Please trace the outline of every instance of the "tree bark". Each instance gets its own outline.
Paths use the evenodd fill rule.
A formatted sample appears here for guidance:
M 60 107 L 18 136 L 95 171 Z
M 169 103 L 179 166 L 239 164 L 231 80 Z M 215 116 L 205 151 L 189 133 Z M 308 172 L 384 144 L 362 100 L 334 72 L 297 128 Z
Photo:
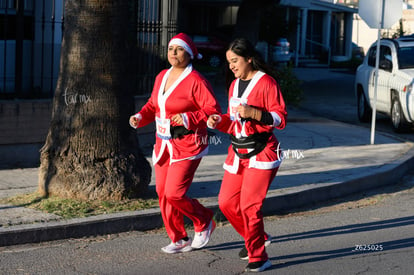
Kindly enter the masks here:
M 119 1 L 103 0 L 81 0 L 77 1 L 65 1 L 65 21 L 61 55 L 60 73 L 53 101 L 52 119 L 44 147 L 41 150 L 38 190 L 45 196 L 52 195 L 68 198 L 107 200 L 119 200 L 125 198 L 138 197 L 145 194 L 151 177 L 151 168 L 140 151 L 135 133 L 128 123 L 129 116 L 134 112 L 133 86 L 136 69 L 133 56 L 136 45 L 136 29 L 133 24 L 136 20 L 133 15 L 136 9 L 134 0 Z

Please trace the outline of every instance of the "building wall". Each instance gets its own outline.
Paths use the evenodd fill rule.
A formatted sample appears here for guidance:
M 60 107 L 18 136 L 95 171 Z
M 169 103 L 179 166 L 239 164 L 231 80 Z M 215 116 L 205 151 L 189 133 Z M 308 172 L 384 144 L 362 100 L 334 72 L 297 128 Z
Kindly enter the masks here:
M 368 50 L 372 43 L 376 41 L 378 36 L 378 30 L 371 28 L 360 18 L 358 14 L 355 13 L 353 23 L 353 36 L 352 41 L 365 49 L 365 54 L 367 50 Z M 405 34 L 414 34 L 414 9 L 408 9 L 403 11 L 403 17 L 402 15 L 403 23 L 403 29 L 405 32 Z M 381 35 L 391 38 L 394 33 L 396 33 L 399 28 L 399 22 L 396 22 L 390 29 L 381 31 Z
M 52 105 L 50 100 L 44 100 L 22 101 L 17 100 L 15 101 L 4 101 L 0 102 L 0 144 L 4 145 L 7 144 L 14 144 L 35 143 L 44 141 L 46 136 L 51 116 Z
M 414 32 L 414 9 L 410 9 L 408 10 L 403 10 L 403 27 L 406 34 L 413 34 Z M 413 0 L 413 4 L 414 6 L 414 2 Z
M 378 33 L 377 29 L 372 29 L 362 20 L 358 14 L 355 14 L 354 17 L 353 24 L 352 41 L 358 45 L 364 48 L 365 53 L 366 53 L 372 43 L 377 40 Z

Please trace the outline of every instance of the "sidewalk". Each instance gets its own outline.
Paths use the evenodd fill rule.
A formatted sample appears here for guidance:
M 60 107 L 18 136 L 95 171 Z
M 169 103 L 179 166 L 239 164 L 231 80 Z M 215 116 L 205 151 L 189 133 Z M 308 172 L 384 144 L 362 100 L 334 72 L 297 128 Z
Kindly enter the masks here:
M 392 135 L 377 133 L 375 139 L 375 145 L 370 145 L 370 129 L 315 117 L 299 109 L 288 109 L 289 116 L 287 126 L 284 130 L 275 132 L 280 142 L 284 160 L 275 179 L 270 188 L 263 209 L 265 215 L 274 214 L 284 210 L 300 207 L 311 203 L 343 196 L 352 193 L 396 182 L 401 176 L 414 166 L 414 152 L 413 143 L 402 141 Z M 162 220 L 158 208 L 141 211 L 125 212 L 63 221 L 60 217 L 21 207 L 0 205 L 0 246 L 113 233 L 132 230 L 147 230 L 162 226 Z M 218 212 L 217 197 L 224 171 L 222 167 L 229 143 L 226 135 L 215 131 L 216 136 L 210 138 L 210 154 L 203 158 L 188 195 L 198 199 L 207 206 Z M 0 198 L 36 191 L 38 168 L 25 169 L 0 170 Z M 299 72 L 304 78 L 315 72 L 311 69 Z M 314 75 L 320 78 L 336 76 L 327 72 L 323 77 L 319 72 Z M 154 189 L 154 178 L 149 186 Z

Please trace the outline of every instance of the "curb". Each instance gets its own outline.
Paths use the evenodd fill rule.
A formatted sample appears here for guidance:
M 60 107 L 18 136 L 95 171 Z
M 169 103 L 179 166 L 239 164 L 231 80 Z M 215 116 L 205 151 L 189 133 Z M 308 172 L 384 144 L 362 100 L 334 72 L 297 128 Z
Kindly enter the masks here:
M 0 246 L 8 246 L 29 243 L 35 243 L 65 239 L 86 237 L 109 234 L 113 234 L 130 231 L 144 231 L 163 227 L 163 223 L 159 208 L 144 210 L 101 215 L 84 218 L 74 219 L 63 221 L 50 222 L 46 224 L 38 224 L 15 226 L 12 228 L 0 228 Z M 263 206 L 263 214 L 266 216 L 278 214 L 289 209 L 294 209 L 315 203 L 324 201 L 383 186 L 392 184 L 403 176 L 406 172 L 414 167 L 414 148 L 412 148 L 399 159 L 380 168 L 380 173 L 362 175 L 360 177 L 337 183 L 330 183 L 316 188 L 308 187 L 282 194 L 274 195 L 268 194 Z M 225 218 L 219 209 L 217 203 L 204 203 L 204 205 L 215 212 L 217 218 L 224 220 Z

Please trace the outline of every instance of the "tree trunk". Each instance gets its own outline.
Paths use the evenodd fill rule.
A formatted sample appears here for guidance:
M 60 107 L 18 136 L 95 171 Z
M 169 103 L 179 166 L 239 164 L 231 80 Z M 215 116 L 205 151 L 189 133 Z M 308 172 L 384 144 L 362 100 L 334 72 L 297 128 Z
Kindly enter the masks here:
M 53 101 L 52 119 L 45 144 L 41 151 L 39 177 L 39 190 L 44 196 L 53 195 L 68 198 L 93 199 L 104 200 L 137 197 L 146 193 L 151 176 L 151 168 L 139 149 L 137 137 L 128 122 L 129 117 L 134 111 L 134 103 L 132 92 L 136 68 L 133 56 L 136 37 L 135 19 L 136 5 L 134 0 L 119 1 L 103 0 L 80 0 L 78 1 L 65 1 L 65 21 L 61 55 L 60 73 Z

